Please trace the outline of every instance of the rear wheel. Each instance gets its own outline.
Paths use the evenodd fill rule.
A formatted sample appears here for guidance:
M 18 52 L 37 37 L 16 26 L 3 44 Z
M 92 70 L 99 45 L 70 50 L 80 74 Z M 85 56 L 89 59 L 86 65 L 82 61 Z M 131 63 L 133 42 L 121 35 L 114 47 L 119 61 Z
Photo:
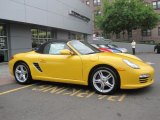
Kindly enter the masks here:
M 100 67 L 96 69 L 95 69 L 92 74 L 90 78 L 90 84 L 95 91 L 102 94 L 113 94 L 119 87 L 119 80 L 117 75 L 111 68 L 105 67 Z
M 16 81 L 20 84 L 27 84 L 31 83 L 32 79 L 29 67 L 24 63 L 22 62 L 18 63 L 17 63 L 14 68 L 14 74 Z

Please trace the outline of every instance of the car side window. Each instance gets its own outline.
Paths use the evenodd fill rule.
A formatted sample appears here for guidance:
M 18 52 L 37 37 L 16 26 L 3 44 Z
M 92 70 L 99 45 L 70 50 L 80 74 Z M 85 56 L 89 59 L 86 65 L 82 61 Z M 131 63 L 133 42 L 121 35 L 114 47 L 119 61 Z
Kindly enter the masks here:
M 44 47 L 44 54 L 58 55 L 60 55 L 60 51 L 64 49 L 68 49 L 68 45 L 67 47 L 66 43 L 51 43 L 47 45 Z

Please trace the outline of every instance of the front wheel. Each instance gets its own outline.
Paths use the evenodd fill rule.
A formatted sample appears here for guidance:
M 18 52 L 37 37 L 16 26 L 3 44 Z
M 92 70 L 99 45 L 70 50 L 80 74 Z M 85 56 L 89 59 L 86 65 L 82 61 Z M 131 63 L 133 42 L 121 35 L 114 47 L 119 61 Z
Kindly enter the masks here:
M 105 67 L 100 67 L 96 69 L 95 69 L 92 74 L 90 78 L 90 84 L 95 91 L 101 94 L 113 94 L 119 87 L 119 80 L 117 75 L 111 68 Z
M 31 83 L 32 79 L 29 67 L 24 63 L 22 61 L 21 63 L 17 63 L 14 68 L 14 74 L 16 81 L 20 84 L 27 84 Z

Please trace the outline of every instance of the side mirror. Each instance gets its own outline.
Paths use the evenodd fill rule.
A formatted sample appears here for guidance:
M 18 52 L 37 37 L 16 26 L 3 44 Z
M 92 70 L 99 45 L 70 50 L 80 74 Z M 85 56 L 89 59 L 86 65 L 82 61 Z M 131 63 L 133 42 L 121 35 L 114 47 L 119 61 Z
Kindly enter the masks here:
M 73 55 L 73 54 L 70 50 L 66 49 L 62 50 L 60 52 L 61 55 Z

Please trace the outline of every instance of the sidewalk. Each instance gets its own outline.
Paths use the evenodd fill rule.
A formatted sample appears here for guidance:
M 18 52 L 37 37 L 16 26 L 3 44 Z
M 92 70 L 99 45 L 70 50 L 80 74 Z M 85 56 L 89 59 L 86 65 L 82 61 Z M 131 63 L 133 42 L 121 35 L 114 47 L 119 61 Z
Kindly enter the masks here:
M 15 82 L 14 77 L 10 75 L 8 65 L 8 63 L 1 63 L 0 66 L 0 85 L 8 84 L 11 83 Z

